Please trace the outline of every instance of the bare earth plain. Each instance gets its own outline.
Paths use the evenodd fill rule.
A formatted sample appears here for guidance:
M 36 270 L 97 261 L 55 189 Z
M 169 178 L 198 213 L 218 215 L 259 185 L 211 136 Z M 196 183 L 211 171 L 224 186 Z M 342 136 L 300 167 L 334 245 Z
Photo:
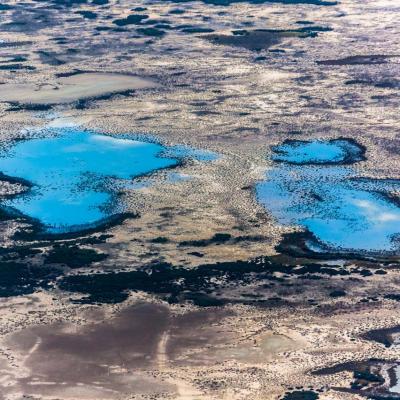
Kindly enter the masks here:
M 296 400 L 399 399 L 400 275 L 399 253 L 315 252 L 306 247 L 308 235 L 301 226 L 282 224 L 256 200 L 256 186 L 274 166 L 271 148 L 287 140 L 313 141 L 346 138 L 356 141 L 365 151 L 365 158 L 352 166 L 359 176 L 377 179 L 399 179 L 399 112 L 400 66 L 399 28 L 400 4 L 390 0 L 281 1 L 49 0 L 5 0 L 0 5 L 0 152 L 49 128 L 75 127 L 123 138 L 128 133 L 154 138 L 167 146 L 184 145 L 218 154 L 210 163 L 189 158 L 172 169 L 160 170 L 122 190 L 126 218 L 75 234 L 45 235 L 38 233 L 34 223 L 19 215 L 0 215 L 0 399 L 87 400 L 115 399 L 256 400 Z M 25 190 L 26 182 L 0 177 L 0 196 L 7 198 Z M 397 203 L 399 193 L 393 192 L 390 197 Z

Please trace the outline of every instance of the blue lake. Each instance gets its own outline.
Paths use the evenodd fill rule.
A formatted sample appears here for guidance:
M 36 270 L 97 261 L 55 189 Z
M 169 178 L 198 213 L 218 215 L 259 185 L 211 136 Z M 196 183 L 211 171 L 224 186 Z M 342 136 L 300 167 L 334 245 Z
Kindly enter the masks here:
M 273 160 L 295 164 L 328 164 L 345 163 L 361 161 L 363 158 L 364 149 L 352 141 L 344 139 L 336 139 L 328 141 L 322 141 L 318 140 L 309 142 L 305 141 L 287 141 L 281 145 L 275 146 L 271 149 L 276 153 L 272 157 Z
M 344 147 L 340 144 L 337 149 L 332 148 L 333 144 L 329 142 L 329 150 L 321 153 L 309 150 L 319 148 L 327 149 L 319 141 L 315 147 L 310 143 L 305 142 L 304 148 L 296 142 L 292 153 L 289 145 L 285 147 L 287 163 L 282 159 L 267 174 L 267 179 L 257 185 L 257 198 L 272 214 L 283 225 L 298 225 L 310 231 L 322 246 L 312 246 L 315 251 L 364 251 L 369 252 L 394 251 L 399 248 L 398 238 L 400 231 L 400 209 L 397 203 L 389 197 L 391 193 L 400 189 L 400 182 L 396 180 L 376 180 L 358 177 L 356 172 L 350 165 L 343 165 L 343 158 L 352 162 L 353 154 L 341 154 Z M 329 165 L 322 165 L 324 161 Z M 350 141 L 351 146 L 356 145 Z
M 50 130 L 51 137 L 39 138 L 18 142 L 12 147 L 3 151 L 0 157 L 0 172 L 8 176 L 20 178 L 30 182 L 32 186 L 26 193 L 1 201 L 3 207 L 39 221 L 47 232 L 52 233 L 79 230 L 102 221 L 119 212 L 124 211 L 124 207 L 118 199 L 118 192 L 125 187 L 129 189 L 133 179 L 160 169 L 176 166 L 184 157 L 196 158 L 196 150 L 182 147 L 175 154 L 173 148 L 168 148 L 160 144 L 129 138 L 114 137 L 76 129 L 64 129 Z M 206 153 L 209 159 L 214 159 L 214 153 Z M 204 155 L 200 152 L 201 160 Z

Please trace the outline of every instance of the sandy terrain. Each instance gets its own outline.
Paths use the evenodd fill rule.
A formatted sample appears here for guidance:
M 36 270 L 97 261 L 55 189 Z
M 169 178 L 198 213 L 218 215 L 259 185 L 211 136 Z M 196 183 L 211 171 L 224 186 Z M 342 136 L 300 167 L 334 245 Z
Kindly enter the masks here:
M 129 1 L 6 1 L 0 5 L 0 122 L 1 152 L 11 148 L 13 141 L 44 135 L 47 128 L 78 127 L 112 135 L 131 133 L 155 139 L 169 145 L 186 145 L 215 152 L 220 157 L 211 162 L 188 160 L 174 169 L 161 171 L 134 183 L 120 194 L 127 211 L 141 215 L 97 231 L 69 237 L 14 236 L 33 227 L 26 219 L 1 216 L 0 227 L 0 398 L 7 400 L 33 399 L 60 400 L 128 399 L 237 400 L 349 400 L 394 395 L 389 389 L 397 386 L 395 371 L 400 361 L 395 337 L 371 335 L 367 332 L 399 327 L 399 272 L 398 255 L 333 254 L 321 256 L 302 253 L 302 237 L 285 235 L 301 231 L 301 227 L 280 225 L 256 199 L 255 186 L 272 167 L 271 148 L 287 139 L 354 139 L 366 148 L 365 160 L 353 166 L 361 177 L 392 178 L 400 177 L 398 122 L 399 91 L 398 5 L 389 1 L 341 1 L 335 5 L 234 2 L 228 6 L 203 2 Z M 2 197 L 22 192 L 24 184 L 3 180 L 0 184 Z M 59 263 L 50 263 L 47 258 L 59 245 L 74 249 Z M 69 265 L 69 258 L 89 257 L 79 267 Z M 101 261 L 90 261 L 93 251 L 109 256 Z M 89 277 L 86 286 L 68 277 Z M 104 285 L 98 274 L 105 274 L 110 286 Z M 398 193 L 391 193 L 393 200 L 398 202 Z

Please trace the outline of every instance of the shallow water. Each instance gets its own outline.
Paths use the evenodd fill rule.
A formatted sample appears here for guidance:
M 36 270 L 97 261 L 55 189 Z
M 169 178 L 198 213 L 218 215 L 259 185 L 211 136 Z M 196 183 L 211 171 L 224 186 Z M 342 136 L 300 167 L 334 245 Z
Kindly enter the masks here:
M 176 166 L 183 157 L 196 157 L 196 150 L 186 152 L 182 150 L 174 154 L 173 148 L 167 156 L 168 148 L 159 144 L 138 140 L 113 137 L 76 129 L 60 129 L 51 131 L 56 136 L 17 142 L 14 146 L 3 153 L 0 158 L 0 171 L 8 176 L 22 178 L 32 183 L 32 188 L 24 194 L 2 201 L 2 205 L 29 217 L 40 221 L 48 232 L 77 230 L 105 219 L 120 211 L 123 206 L 117 195 L 118 190 L 131 187 L 133 178 L 164 168 Z
M 398 249 L 397 237 L 400 231 L 400 209 L 396 203 L 387 196 L 392 192 L 400 189 L 400 182 L 395 180 L 377 180 L 358 178 L 353 168 L 349 166 L 340 165 L 349 155 L 341 144 L 317 142 L 304 142 L 304 146 L 297 144 L 291 152 L 290 146 L 282 146 L 286 152 L 273 156 L 283 162 L 268 172 L 267 180 L 257 185 L 257 197 L 279 222 L 285 225 L 299 225 L 310 231 L 322 246 L 313 246 L 313 250 L 322 251 L 330 250 L 339 251 L 393 251 Z M 302 165 L 312 161 L 320 165 Z M 315 152 L 321 148 L 323 152 Z M 323 166 L 322 160 L 328 164 Z
M 281 145 L 273 147 L 274 154 L 272 158 L 273 160 L 296 164 L 318 164 L 347 163 L 361 160 L 364 152 L 363 148 L 350 141 L 342 139 L 336 139 L 338 140 L 324 141 L 314 141 L 310 142 L 300 141 L 288 141 Z
M 395 368 L 396 380 L 396 384 L 390 388 L 390 392 L 400 394 L 400 366 L 398 366 Z

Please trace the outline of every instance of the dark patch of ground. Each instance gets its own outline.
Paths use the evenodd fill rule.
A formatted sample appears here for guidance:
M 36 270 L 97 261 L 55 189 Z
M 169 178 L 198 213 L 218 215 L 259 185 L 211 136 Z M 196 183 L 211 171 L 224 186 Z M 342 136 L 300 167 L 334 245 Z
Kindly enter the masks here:
M 48 240 L 50 241 L 77 238 L 81 238 L 93 233 L 102 232 L 116 225 L 122 224 L 127 219 L 140 218 L 139 214 L 131 213 L 121 213 L 113 215 L 105 219 L 87 227 L 76 231 L 72 230 L 63 232 L 47 232 L 44 226 L 39 221 L 31 219 L 23 215 L 12 213 L 12 211 L 4 210 L 4 218 L 11 219 L 15 219 L 17 218 L 25 222 L 30 224 L 30 228 L 24 228 L 15 232 L 13 238 L 16 240 L 32 241 L 37 240 Z M 0 221 L 1 219 L 1 213 L 0 215 Z
M 394 368 L 398 366 L 399 362 L 395 360 L 388 360 L 371 358 L 363 361 L 348 362 L 317 370 L 312 372 L 313 375 L 329 375 L 347 371 L 353 372 L 353 381 L 349 388 L 345 387 L 333 387 L 330 389 L 343 392 L 356 394 L 369 399 L 380 400 L 399 400 L 399 396 L 389 391 L 389 388 L 396 383 L 396 378 Z M 385 380 L 384 376 L 389 376 L 389 383 Z
M 33 104 L 27 103 L 23 104 L 15 102 L 9 102 L 10 107 L 5 110 L 8 111 L 12 112 L 23 111 L 47 111 L 51 110 L 53 106 L 52 105 L 44 104 Z
M 132 25 L 136 25 L 141 24 L 141 22 L 149 17 L 148 15 L 134 14 L 133 14 L 123 19 L 118 19 L 113 21 L 114 24 L 121 27 L 122 26 Z
M 350 259 L 362 260 L 368 262 L 372 260 L 381 262 L 387 265 L 399 265 L 399 261 L 396 252 L 377 252 L 371 253 L 341 252 L 336 252 L 326 246 L 307 230 L 302 232 L 295 232 L 282 235 L 282 241 L 276 246 L 276 250 L 280 253 L 288 255 L 292 257 L 296 257 L 321 260 Z M 372 274 L 369 270 L 365 270 L 363 273 L 367 276 Z M 315 248 L 321 249 L 317 252 L 310 249 Z
M 40 239 L 36 236 L 34 241 L 23 246 L 8 248 L 0 248 L 0 263 L 14 262 L 21 273 L 7 277 L 7 268 L 3 269 L 4 290 L 2 295 L 7 295 L 6 287 L 10 286 L 10 296 L 28 293 L 57 284 L 61 290 L 84 295 L 78 302 L 84 303 L 119 303 L 127 299 L 130 291 L 143 291 L 170 303 L 181 303 L 190 302 L 201 307 L 215 306 L 231 303 L 251 304 L 261 306 L 287 304 L 293 301 L 307 302 L 310 291 L 317 290 L 322 296 L 339 298 L 350 292 L 354 284 L 359 285 L 361 279 L 373 275 L 370 269 L 366 268 L 367 263 L 354 261 L 345 265 L 329 265 L 304 259 L 281 255 L 270 257 L 260 257 L 246 261 L 236 261 L 211 264 L 203 264 L 193 269 L 161 262 L 145 265 L 134 270 L 126 266 L 114 266 L 115 272 L 94 273 L 93 269 L 68 276 L 62 266 L 73 268 L 88 268 L 95 262 L 103 261 L 107 255 L 86 247 L 93 244 L 104 243 L 111 235 L 96 235 L 76 238 L 50 235 L 52 237 Z M 165 237 L 155 238 L 154 243 L 164 243 Z M 201 258 L 204 254 L 191 251 L 190 255 Z M 317 301 L 313 301 L 310 305 L 319 307 Z M 217 240 L 232 240 L 226 237 Z M 36 267 L 47 264 L 46 268 Z M 334 282 L 330 277 L 337 277 Z M 377 297 L 370 300 L 378 301 Z
M 262 4 L 268 1 L 273 3 L 292 4 L 310 4 L 322 6 L 327 6 L 336 5 L 337 3 L 336 1 L 320 0 L 201 0 L 205 3 L 220 6 L 228 6 L 235 3 L 247 2 L 253 4 Z M 192 0 L 167 0 L 172 1 L 176 3 L 184 3 Z
M 23 64 L 15 63 L 17 64 L 1 64 L 0 66 L 0 70 L 8 70 L 12 71 L 23 70 L 27 70 L 32 71 L 36 69 L 34 66 L 27 65 Z
M 395 301 L 400 301 L 400 294 L 396 293 L 392 293 L 394 294 L 388 294 L 384 296 L 384 298 Z
M 59 245 L 55 245 L 52 249 L 48 254 L 44 261 L 45 264 L 62 264 L 67 266 L 71 268 L 75 268 L 86 267 L 95 262 L 99 262 L 104 260 L 108 257 L 107 254 L 102 253 L 98 253 L 94 250 L 90 249 L 81 248 L 77 246 Z
M 387 79 L 378 81 L 373 79 L 353 79 L 351 80 L 345 81 L 346 86 L 347 85 L 364 85 L 373 86 L 377 88 L 388 89 L 396 89 L 400 88 L 400 81 L 396 79 Z
M 42 50 L 37 52 L 42 63 L 48 65 L 57 66 L 61 65 L 66 64 L 66 61 L 60 59 L 58 54 L 54 52 L 51 52 Z
M 234 244 L 242 242 L 260 242 L 268 240 L 264 236 L 256 235 L 246 235 L 233 237 L 233 236 L 227 233 L 217 233 L 208 239 L 203 239 L 186 241 L 182 241 L 179 245 L 181 247 L 189 246 L 194 247 L 204 247 L 212 245 L 228 244 Z
M 88 109 L 92 107 L 94 102 L 99 101 L 104 101 L 108 100 L 117 96 L 126 97 L 132 96 L 135 92 L 135 90 L 131 89 L 119 92 L 115 92 L 88 98 L 81 99 L 75 102 L 75 108 L 79 110 L 83 110 Z
M 199 33 L 209 33 L 214 32 L 214 30 L 210 28 L 196 27 L 186 27 L 188 28 L 184 28 L 180 29 L 181 32 L 186 33 L 192 34 Z
M 174 10 L 170 10 L 169 13 L 170 14 L 177 15 L 181 15 L 185 13 L 185 10 L 183 9 L 172 9 Z
M 393 326 L 395 327 L 372 330 L 368 332 L 361 336 L 365 339 L 375 341 L 382 344 L 386 347 L 390 347 L 393 345 L 394 341 L 394 335 L 399 335 L 400 337 L 400 326 Z
M 259 51 L 268 49 L 272 46 L 280 43 L 284 38 L 291 37 L 305 38 L 318 36 L 318 32 L 328 31 L 330 28 L 314 26 L 316 27 L 306 27 L 298 29 L 288 30 L 257 29 L 255 30 L 240 30 L 232 31 L 232 35 L 218 34 L 212 34 L 203 36 L 204 38 L 209 40 L 214 44 L 231 46 L 245 48 L 252 51 Z
M 157 28 L 150 27 L 148 28 L 141 28 L 137 29 L 137 32 L 145 36 L 156 37 L 161 37 L 165 35 L 165 31 L 162 30 Z
M 353 268 L 349 270 L 339 266 L 329 266 L 317 264 L 306 264 L 300 265 L 294 260 L 285 264 L 269 257 L 261 257 L 253 260 L 206 264 L 190 269 L 182 267 L 175 267 L 168 263 L 163 263 L 148 265 L 133 271 L 126 271 L 110 273 L 73 275 L 62 278 L 59 282 L 59 287 L 64 290 L 77 293 L 88 294 L 79 302 L 88 303 L 117 303 L 127 299 L 129 291 L 142 291 L 159 296 L 170 303 L 176 303 L 190 301 L 199 306 L 219 305 L 228 302 L 234 302 L 234 300 L 214 295 L 220 290 L 234 286 L 242 286 L 256 282 L 260 284 L 264 282 L 285 282 L 285 278 L 296 277 L 303 279 L 319 280 L 324 276 L 349 276 L 353 274 L 363 277 L 363 269 Z M 240 302 L 260 302 L 256 296 L 244 294 Z M 277 278 L 276 273 L 284 277 Z
M 0 297 L 7 297 L 31 294 L 41 289 L 45 289 L 50 287 L 50 282 L 57 278 L 60 273 L 57 269 L 45 267 L 31 266 L 28 264 L 23 264 L 15 262 L 0 262 Z
M 64 7 L 72 7 L 81 5 L 86 4 L 100 5 L 104 5 L 109 3 L 109 0 L 48 0 L 50 4 L 51 3 Z
M 25 56 L 17 55 L 18 56 L 6 57 L 8 59 L 4 60 L 1 60 L 0 62 L 1 64 L 8 63 L 17 63 L 24 62 L 28 60 Z
M 332 297 L 335 298 L 342 297 L 346 296 L 346 292 L 342 290 L 337 290 L 333 291 L 329 294 L 331 298 Z
M 204 239 L 187 241 L 183 241 L 178 245 L 180 246 L 205 247 L 214 244 L 221 244 L 225 243 L 231 239 L 233 237 L 228 233 L 216 233 L 214 236 L 209 239 Z
M 204 257 L 204 254 L 199 252 L 189 252 L 191 253 L 187 253 L 190 255 L 201 258 Z
M 306 390 L 302 390 L 300 391 L 294 391 L 285 393 L 284 398 L 283 396 L 282 400 L 316 400 L 319 398 L 319 394 L 313 391 Z
M 321 376 L 335 374 L 346 371 L 365 371 L 369 367 L 376 364 L 381 363 L 387 362 L 387 360 L 381 359 L 371 358 L 371 359 L 360 361 L 352 361 L 338 364 L 328 367 L 319 369 L 311 372 L 311 374 L 317 376 Z
M 93 20 L 97 18 L 97 14 L 95 12 L 84 10 L 78 10 L 76 13 L 80 15 L 84 18 L 88 19 Z
M 6 42 L 0 42 L 0 48 L 11 48 L 23 46 L 31 45 L 34 43 L 31 41 L 12 41 Z
M 157 237 L 149 241 L 152 243 L 160 244 L 164 244 L 169 242 L 169 239 L 165 237 Z
M 17 260 L 21 261 L 34 256 L 42 253 L 42 250 L 41 250 L 37 248 L 26 246 L 14 246 L 9 248 L 1 247 L 0 250 L 0 254 L 2 261 Z
M 354 55 L 356 56 L 351 56 L 339 59 L 323 60 L 317 61 L 317 64 L 322 65 L 338 66 L 349 65 L 367 65 L 382 64 L 387 63 L 390 59 L 399 57 L 399 55 Z

